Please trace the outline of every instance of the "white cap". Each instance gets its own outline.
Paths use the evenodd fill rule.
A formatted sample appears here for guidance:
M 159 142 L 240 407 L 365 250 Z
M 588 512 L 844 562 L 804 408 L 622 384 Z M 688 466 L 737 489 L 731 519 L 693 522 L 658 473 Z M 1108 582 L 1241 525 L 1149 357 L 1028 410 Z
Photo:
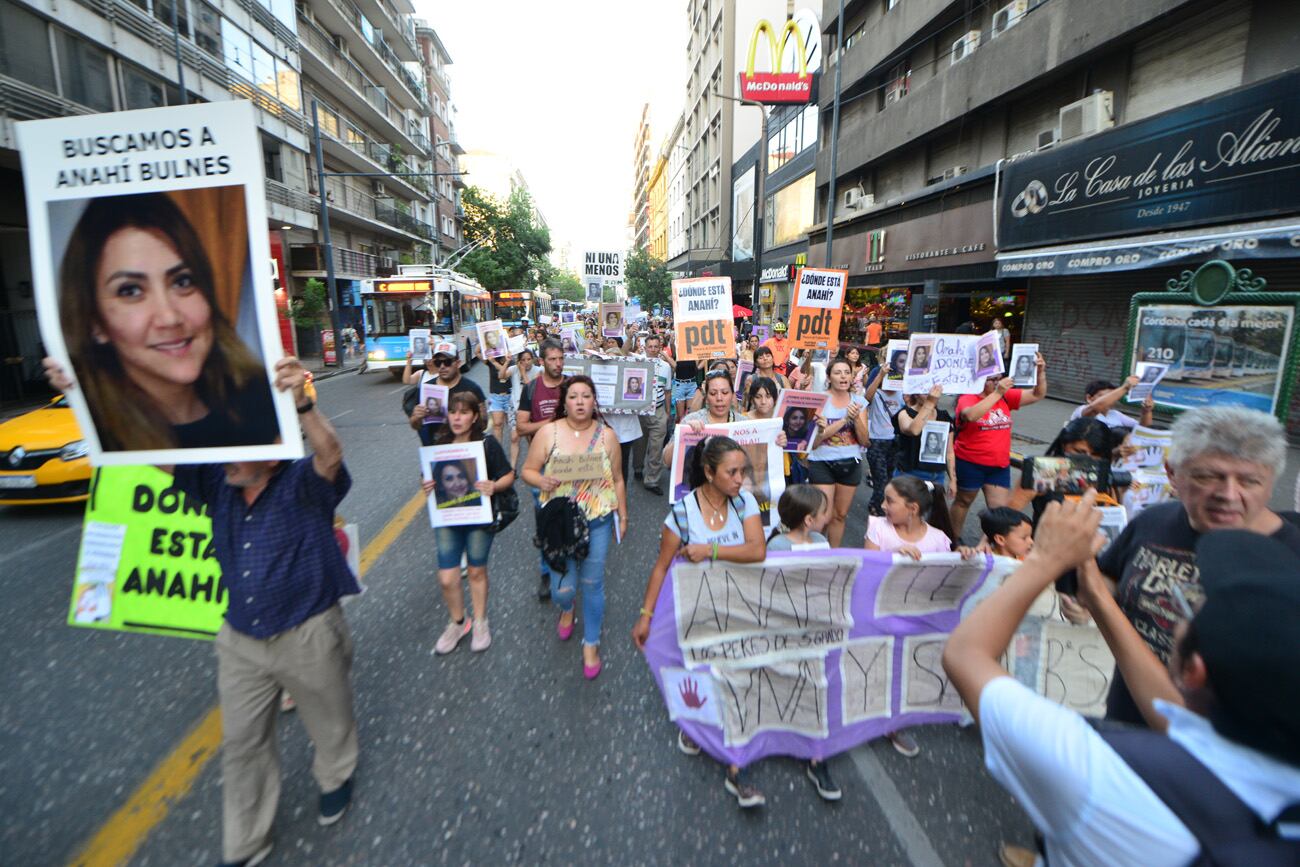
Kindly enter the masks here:
M 445 340 L 439 342 L 434 345 L 432 353 L 433 356 L 444 355 L 455 357 L 459 355 L 458 351 L 454 343 Z

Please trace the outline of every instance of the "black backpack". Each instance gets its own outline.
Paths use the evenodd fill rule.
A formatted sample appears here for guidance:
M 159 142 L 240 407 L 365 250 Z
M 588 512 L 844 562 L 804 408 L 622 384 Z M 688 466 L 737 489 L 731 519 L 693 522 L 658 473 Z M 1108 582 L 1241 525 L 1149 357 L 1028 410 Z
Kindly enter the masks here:
M 1292 867 L 1300 863 L 1300 839 L 1280 837 L 1279 826 L 1300 822 L 1300 803 L 1290 805 L 1270 824 L 1266 824 L 1215 775 L 1181 746 L 1165 735 L 1141 728 L 1097 721 L 1094 726 L 1102 737 L 1170 810 L 1197 840 L 1201 848 L 1199 856 L 1191 863 L 1193 867 Z

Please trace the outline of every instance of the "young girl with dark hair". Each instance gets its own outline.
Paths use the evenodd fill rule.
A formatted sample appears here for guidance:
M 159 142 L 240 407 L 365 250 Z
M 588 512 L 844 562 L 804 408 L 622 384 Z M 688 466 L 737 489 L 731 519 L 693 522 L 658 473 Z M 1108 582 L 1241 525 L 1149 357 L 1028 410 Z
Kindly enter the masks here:
M 494 537 L 488 524 L 435 527 L 439 582 L 449 615 L 449 623 L 435 644 L 435 652 L 440 655 L 452 652 L 467 633 L 471 633 L 471 651 L 485 651 L 491 643 L 487 617 L 488 585 L 487 565 Z M 447 421 L 440 425 L 433 435 L 433 445 L 483 441 L 488 479 L 479 480 L 473 487 L 481 494 L 491 496 L 513 486 L 515 473 L 501 445 L 493 435 L 484 433 L 486 424 L 482 403 L 476 395 L 468 392 L 458 392 L 449 398 Z M 462 558 L 466 561 L 469 586 L 475 616 L 471 620 L 465 609 L 460 570 Z M 422 481 L 425 494 L 433 493 L 439 482 L 435 479 Z
M 766 557 L 766 549 L 758 503 L 751 494 L 742 490 L 746 457 L 740 445 L 728 437 L 712 436 L 704 439 L 693 451 L 689 475 L 692 491 L 669 512 L 662 529 L 659 555 L 648 580 L 640 615 L 632 634 L 635 645 L 644 650 L 655 608 L 669 567 L 678 555 L 693 563 L 722 560 L 739 563 L 758 563 Z M 766 801 L 761 791 L 746 782 L 739 767 L 732 764 L 726 774 L 725 787 L 745 808 L 761 806 Z M 698 755 L 702 748 L 679 730 L 678 747 L 687 755 Z
M 897 553 L 919 560 L 923 554 L 950 552 L 953 547 L 951 525 L 943 491 L 933 483 L 910 476 L 897 476 L 887 484 L 882 508 L 883 516 L 870 516 L 864 546 L 867 550 Z M 893 747 L 902 755 L 911 758 L 919 754 L 919 745 L 905 728 L 888 734 Z
M 797 484 L 786 488 L 779 499 L 777 509 L 781 524 L 773 530 L 767 544 L 768 551 L 792 551 L 830 549 L 830 544 L 822 533 L 831 516 L 828 498 L 817 488 L 806 484 Z

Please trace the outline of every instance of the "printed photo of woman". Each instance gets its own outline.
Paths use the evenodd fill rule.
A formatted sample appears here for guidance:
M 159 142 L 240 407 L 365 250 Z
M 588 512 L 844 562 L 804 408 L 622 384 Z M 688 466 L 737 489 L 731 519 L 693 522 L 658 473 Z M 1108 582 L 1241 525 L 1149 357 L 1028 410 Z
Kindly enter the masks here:
M 476 489 L 477 473 L 474 460 L 449 460 L 435 463 L 432 468 L 432 474 L 434 485 L 435 501 L 438 509 L 466 507 L 476 507 L 480 505 L 481 493 Z
M 104 452 L 266 445 L 280 440 L 280 433 L 266 367 L 231 324 L 239 315 L 241 293 L 251 292 L 247 232 L 237 233 L 228 248 L 209 250 L 172 194 L 150 193 L 92 199 L 73 227 L 58 272 L 60 324 L 77 383 L 84 396 Z M 223 310 L 214 273 L 214 258 L 228 273 L 233 261 L 238 270 Z M 237 201 L 242 219 L 243 187 L 228 187 L 234 194 L 206 199 L 220 207 Z M 51 224 L 57 226 L 78 203 L 51 202 Z M 211 194 L 217 190 L 185 191 Z

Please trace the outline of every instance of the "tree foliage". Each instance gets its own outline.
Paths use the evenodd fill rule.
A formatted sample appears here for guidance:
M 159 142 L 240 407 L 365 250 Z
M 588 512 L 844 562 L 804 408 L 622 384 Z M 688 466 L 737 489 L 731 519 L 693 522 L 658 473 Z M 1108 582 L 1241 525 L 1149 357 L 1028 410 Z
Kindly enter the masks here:
M 538 279 L 545 275 L 550 266 L 546 258 L 551 249 L 549 230 L 537 217 L 531 197 L 526 190 L 516 189 L 504 203 L 487 192 L 471 186 L 462 192 L 462 205 L 464 209 L 463 232 L 466 243 L 484 242 L 461 260 L 455 269 L 475 278 L 484 288 L 492 291 L 531 289 L 543 283 Z
M 554 298 L 567 300 L 580 303 L 584 300 L 585 294 L 581 281 L 575 273 L 550 266 L 545 278 L 541 283 Z
M 301 295 L 289 300 L 289 316 L 295 325 L 305 328 L 311 328 L 328 320 L 329 308 L 326 282 L 314 277 L 306 281 Z
M 639 300 L 642 310 L 649 312 L 657 305 L 667 308 L 671 306 L 671 275 L 667 269 L 665 263 L 644 250 L 636 250 L 628 257 L 625 268 L 626 282 L 629 297 Z

